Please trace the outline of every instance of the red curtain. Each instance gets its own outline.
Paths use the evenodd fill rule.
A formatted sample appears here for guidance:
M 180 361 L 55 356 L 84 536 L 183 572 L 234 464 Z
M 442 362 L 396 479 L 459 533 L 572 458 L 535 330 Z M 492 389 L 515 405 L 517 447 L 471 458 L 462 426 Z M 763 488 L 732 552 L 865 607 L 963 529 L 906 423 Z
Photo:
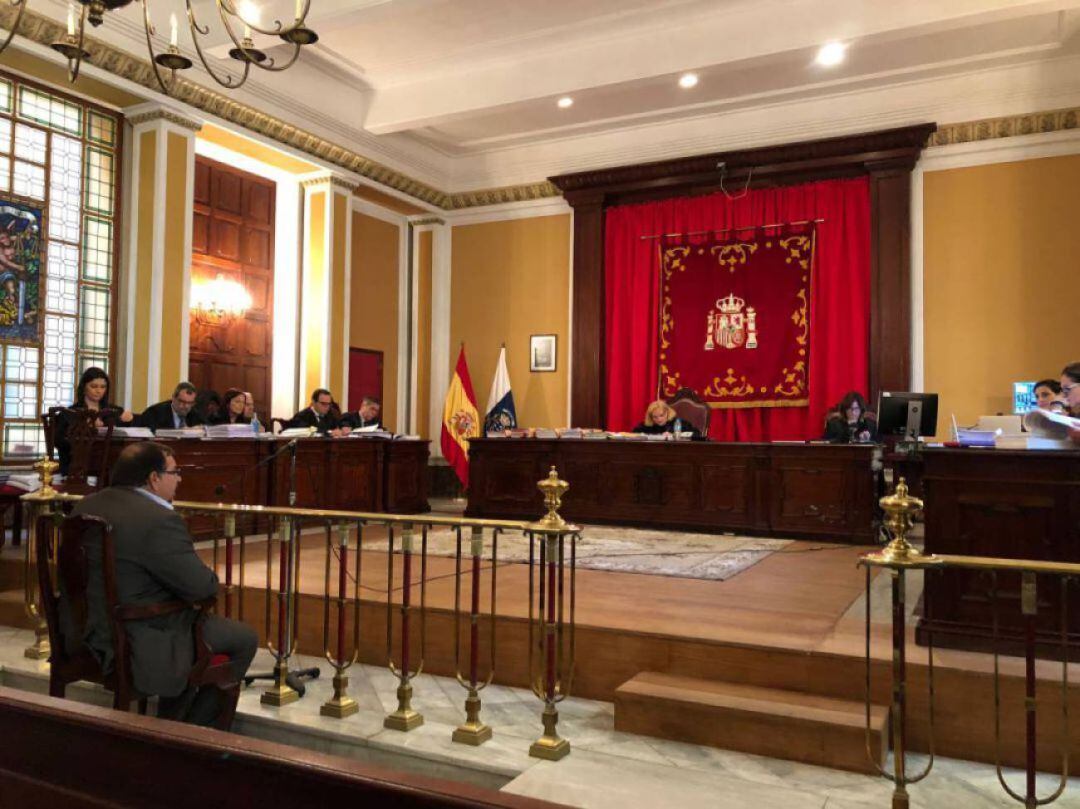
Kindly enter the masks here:
M 640 237 L 823 219 L 817 226 L 816 260 L 811 291 L 809 406 L 793 408 L 712 409 L 709 433 L 714 441 L 798 440 L 821 437 L 826 411 L 851 389 L 867 394 L 869 374 L 870 228 L 869 183 L 865 177 L 751 191 L 734 200 L 722 193 L 701 197 L 681 197 L 650 203 L 613 207 L 606 212 L 605 229 L 605 381 L 607 396 L 607 427 L 613 430 L 629 430 L 643 419 L 646 406 L 657 397 L 658 240 Z M 689 239 L 706 242 L 710 233 Z

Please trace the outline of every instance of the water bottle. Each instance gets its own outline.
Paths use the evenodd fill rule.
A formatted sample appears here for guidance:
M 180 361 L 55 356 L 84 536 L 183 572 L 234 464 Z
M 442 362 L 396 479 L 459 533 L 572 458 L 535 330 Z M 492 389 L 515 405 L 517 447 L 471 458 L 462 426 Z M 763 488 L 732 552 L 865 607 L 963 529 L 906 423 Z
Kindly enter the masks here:
M 251 425 L 253 433 L 257 436 L 262 432 L 262 426 L 256 414 L 254 412 L 251 421 Z
M 676 440 L 679 438 L 682 431 L 682 421 L 680 417 L 676 417 L 674 421 L 673 428 L 674 436 Z

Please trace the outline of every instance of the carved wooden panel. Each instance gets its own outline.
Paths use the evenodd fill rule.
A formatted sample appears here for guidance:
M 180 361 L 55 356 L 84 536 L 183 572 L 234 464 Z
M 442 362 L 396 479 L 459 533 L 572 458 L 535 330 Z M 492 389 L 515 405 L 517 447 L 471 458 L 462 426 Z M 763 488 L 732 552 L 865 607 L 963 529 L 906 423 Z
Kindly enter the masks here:
M 753 506 L 753 487 L 754 479 L 752 467 L 744 463 L 733 463 L 729 465 L 703 464 L 697 469 L 701 494 L 701 506 L 703 513 L 722 515 L 724 520 L 749 524 L 752 518 Z
M 273 295 L 275 183 L 198 156 L 196 162 L 192 275 L 193 283 L 205 282 L 219 275 L 242 284 L 252 298 L 252 306 L 242 318 L 214 318 L 192 311 L 190 338 L 189 375 L 195 384 L 222 392 L 230 386 L 252 391 L 258 414 L 265 423 L 271 415 L 292 415 L 270 413 L 273 334 Z

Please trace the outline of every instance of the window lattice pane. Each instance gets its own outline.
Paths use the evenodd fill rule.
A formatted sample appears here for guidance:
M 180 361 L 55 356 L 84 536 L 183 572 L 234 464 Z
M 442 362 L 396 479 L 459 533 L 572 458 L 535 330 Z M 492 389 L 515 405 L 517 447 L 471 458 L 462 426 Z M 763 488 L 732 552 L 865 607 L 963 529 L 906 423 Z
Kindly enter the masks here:
M 9 154 L 11 150 L 12 122 L 9 118 L 0 118 L 0 154 Z
M 36 422 L 10 423 L 4 425 L 4 455 L 9 457 L 13 456 L 30 457 L 44 455 L 44 441 L 43 432 L 40 424 Z
M 47 134 L 42 130 L 21 124 L 15 126 L 14 151 L 15 157 L 42 165 L 46 162 L 47 150 Z
M 94 217 L 86 216 L 85 223 L 83 257 L 84 257 L 83 276 L 86 280 L 107 282 L 111 279 L 113 250 L 113 231 L 111 222 Z
M 6 191 L 10 191 L 10 180 L 11 162 L 9 158 L 4 157 L 0 159 L 0 190 Z
M 45 328 L 45 358 L 42 391 L 43 395 L 42 410 L 54 406 L 67 406 L 73 401 L 75 381 L 76 339 L 76 318 L 47 314 Z
M 12 189 L 15 194 L 36 199 L 45 199 L 45 170 L 43 166 L 35 165 L 16 160 L 14 166 L 13 185 Z
M 90 367 L 100 367 L 108 373 L 109 369 L 109 359 L 107 355 L 102 355 L 84 354 L 81 356 L 80 373 Z
M 59 312 L 70 315 L 76 315 L 78 310 L 78 281 L 54 276 L 48 279 L 46 286 L 46 309 L 51 312 Z
M 87 168 L 86 205 L 88 209 L 107 215 L 111 215 L 113 208 L 112 192 L 114 180 L 114 159 L 112 154 L 95 148 L 87 148 Z
M 77 140 L 58 135 L 53 137 L 50 164 L 49 217 L 48 230 L 51 238 L 74 242 L 79 242 L 80 230 L 81 143 Z
M 94 142 L 111 146 L 115 144 L 116 126 L 115 119 L 98 113 L 94 111 L 88 111 L 87 138 Z
M 110 291 L 105 288 L 83 286 L 80 317 L 80 348 L 87 351 L 107 352 L 109 347 Z
M 0 111 L 7 112 L 11 112 L 12 87 L 10 82 L 0 80 Z
M 7 381 L 26 382 L 36 382 L 38 373 L 39 359 L 39 349 L 31 347 L 8 345 L 5 352 L 5 377 Z
M 33 418 L 37 416 L 37 389 L 36 384 L 15 383 L 9 381 L 4 384 L 3 414 L 5 419 L 16 418 Z
M 50 281 L 55 278 L 77 280 L 79 273 L 79 252 L 77 246 L 50 241 L 48 245 L 48 276 Z
M 24 118 L 51 126 L 77 136 L 82 133 L 82 110 L 80 106 L 43 92 L 27 87 L 19 87 L 19 115 Z

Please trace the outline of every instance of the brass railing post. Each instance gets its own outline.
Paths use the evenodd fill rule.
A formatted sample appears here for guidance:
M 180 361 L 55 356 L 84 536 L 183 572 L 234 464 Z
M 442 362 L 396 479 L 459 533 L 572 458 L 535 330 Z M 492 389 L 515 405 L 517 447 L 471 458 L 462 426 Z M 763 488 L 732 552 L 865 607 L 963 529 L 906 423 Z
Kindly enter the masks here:
M 346 631 L 348 619 L 348 552 L 350 528 L 348 523 L 342 522 L 337 525 L 338 543 L 338 571 L 336 609 L 337 626 L 335 651 L 330 649 L 331 602 L 331 558 L 334 554 L 333 540 L 329 524 L 327 530 L 324 602 L 324 655 L 335 671 L 333 679 L 333 696 L 319 708 L 321 715 L 339 718 L 344 718 L 360 711 L 358 702 L 347 694 L 348 678 L 345 672 L 355 663 L 359 654 L 360 630 L 359 597 L 361 526 L 357 525 L 356 559 L 352 603 L 352 621 L 353 625 L 352 652 L 346 657 Z
M 37 584 L 36 559 L 37 522 L 39 518 L 54 511 L 58 492 L 51 486 L 54 473 L 60 466 L 48 457 L 35 464 L 33 468 L 38 471 L 41 481 L 41 487 L 35 492 L 22 496 L 22 501 L 32 506 L 29 516 L 29 527 L 24 556 L 24 596 L 26 613 L 34 623 L 35 642 L 24 650 L 24 657 L 35 660 L 47 660 L 51 653 L 48 629 L 39 601 L 40 595 Z
M 295 646 L 293 615 L 295 600 L 293 596 L 295 559 L 299 544 L 299 523 L 291 517 L 283 517 L 279 524 L 279 582 L 277 596 L 277 645 L 271 641 L 271 612 L 267 601 L 267 645 L 275 660 L 274 671 L 274 684 L 261 694 L 261 703 L 277 707 L 296 701 L 300 694 L 287 683 L 288 663 Z M 267 591 L 268 597 L 271 585 L 270 576 L 272 547 L 268 542 L 267 551 Z
M 870 752 L 870 722 L 871 702 L 870 679 L 871 654 L 870 643 L 870 607 L 871 579 L 869 568 L 874 566 L 886 568 L 891 579 L 892 625 L 892 665 L 890 715 L 893 755 L 893 773 L 889 774 L 871 757 L 875 767 L 884 776 L 893 782 L 892 809 L 909 809 L 908 786 L 922 780 L 928 775 L 934 764 L 934 718 L 933 647 L 929 649 L 928 679 L 930 695 L 930 757 L 925 769 L 915 777 L 909 777 L 906 766 L 907 736 L 906 620 L 905 595 L 907 570 L 929 568 L 938 562 L 933 556 L 928 557 L 910 543 L 907 536 L 923 506 L 923 501 L 909 496 L 906 479 L 900 478 L 893 494 L 882 498 L 880 504 L 885 513 L 885 524 L 893 538 L 880 552 L 864 555 L 859 564 L 867 566 L 866 605 L 866 728 L 868 756 Z
M 481 589 L 480 570 L 483 548 L 483 529 L 479 526 L 472 526 L 470 540 L 471 571 L 468 678 L 462 674 L 460 663 L 460 625 L 461 607 L 460 602 L 462 545 L 460 528 L 457 533 L 454 622 L 455 652 L 455 675 L 458 682 L 468 691 L 465 703 L 466 721 L 455 729 L 452 735 L 452 741 L 477 746 L 492 738 L 492 729 L 480 719 L 481 700 L 478 694 L 492 682 L 495 668 L 495 586 L 497 563 L 497 547 L 498 529 L 493 530 L 491 575 L 492 579 L 491 589 L 489 654 L 490 658 L 489 670 L 485 682 L 479 682 L 479 652 L 480 593 Z
M 547 513 L 542 519 L 527 526 L 530 544 L 529 597 L 529 675 L 533 692 L 545 703 L 542 715 L 543 735 L 530 746 L 529 756 L 550 760 L 559 760 L 570 753 L 570 742 L 557 733 L 558 712 L 556 705 L 567 697 L 571 690 L 576 651 L 575 644 L 576 544 L 580 528 L 565 521 L 558 512 L 569 484 L 559 478 L 556 468 L 552 466 L 547 478 L 537 484 L 543 494 Z M 565 556 L 565 539 L 570 536 L 570 558 L 568 567 Z M 571 577 L 568 595 L 564 584 L 567 566 Z M 539 548 L 539 561 L 537 565 L 533 545 L 534 538 Z M 567 594 L 569 598 L 569 617 L 565 609 Z M 569 638 L 569 651 L 564 647 Z
M 411 629 L 412 610 L 411 601 L 411 582 L 414 545 L 414 530 L 411 523 L 404 523 L 402 531 L 402 595 L 400 609 L 401 620 L 400 655 L 400 668 L 394 665 L 392 647 L 393 607 L 393 562 L 394 552 L 393 527 L 388 528 L 387 642 L 388 667 L 400 679 L 397 690 L 398 708 L 384 718 L 384 728 L 402 731 L 410 731 L 423 724 L 425 717 L 411 706 L 413 690 L 412 682 L 423 670 L 423 641 L 421 645 L 421 660 L 415 671 L 410 669 Z M 425 585 L 422 575 L 421 587 L 423 592 Z M 421 623 L 426 619 L 422 613 Z

